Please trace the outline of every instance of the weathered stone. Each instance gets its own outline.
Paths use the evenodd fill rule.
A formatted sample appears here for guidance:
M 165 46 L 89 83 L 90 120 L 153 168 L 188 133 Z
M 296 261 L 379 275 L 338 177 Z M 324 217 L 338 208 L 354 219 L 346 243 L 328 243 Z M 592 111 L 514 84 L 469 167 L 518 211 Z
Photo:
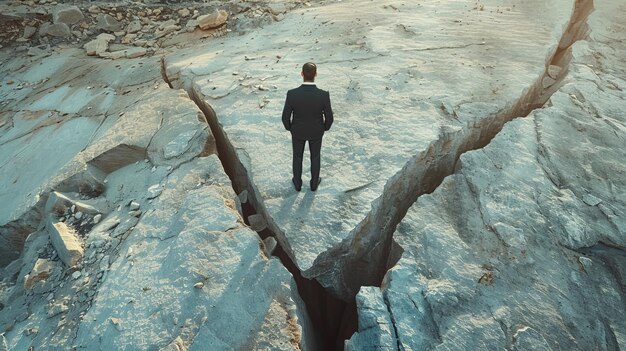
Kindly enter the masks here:
M 160 351 L 187 351 L 187 348 L 183 340 L 179 335 L 178 337 L 165 347 L 159 350 Z
M 50 192 L 50 194 L 46 203 L 44 212 L 47 214 L 53 214 L 61 216 L 71 212 L 69 211 L 75 212 L 77 211 L 82 213 L 86 213 L 93 216 L 100 213 L 99 210 L 92 206 L 76 200 L 71 199 L 67 196 L 57 191 Z
M 223 10 L 217 10 L 213 13 L 209 14 L 198 17 L 198 25 L 201 29 L 205 30 L 219 27 L 226 23 L 228 17 L 228 13 Z
M 191 14 L 190 13 L 189 9 L 185 8 L 178 10 L 178 14 L 182 17 L 187 17 Z
M 353 335 L 350 339 L 346 341 L 346 351 L 372 350 L 397 350 L 396 336 L 389 312 L 385 303 L 381 292 L 378 287 L 362 287 L 356 297 L 357 308 L 359 312 L 358 317 L 358 332 Z
M 142 25 L 140 21 L 138 20 L 133 20 L 127 25 L 126 30 L 127 33 L 136 33 L 140 31 L 142 27 Z
M 275 2 L 268 4 L 268 10 L 274 15 L 278 15 L 283 13 L 287 11 L 287 9 L 285 3 L 281 2 Z
M 59 23 L 50 24 L 45 22 L 40 28 L 40 35 L 48 35 L 58 37 L 69 37 L 71 34 L 70 29 L 67 24 L 61 22 Z
M 147 50 L 144 48 L 138 47 L 134 47 L 136 48 L 133 48 L 125 50 L 125 56 L 128 58 L 135 58 L 143 56 L 147 54 Z
M 267 228 L 267 224 L 262 215 L 258 214 L 253 214 L 255 215 L 251 215 L 247 218 L 250 225 L 253 230 L 259 232 Z
M 23 36 L 25 38 L 30 38 L 35 34 L 37 30 L 35 27 L 30 26 L 26 26 L 24 27 Z
M 96 19 L 97 22 L 96 27 L 99 29 L 106 30 L 104 31 L 112 32 L 119 31 L 121 28 L 121 23 L 116 19 L 110 15 L 108 14 L 99 14 Z
M 53 23 L 64 23 L 70 25 L 77 23 L 84 19 L 84 16 L 81 10 L 76 6 L 58 6 L 53 12 Z
M 547 72 L 550 77 L 554 79 L 557 79 L 560 74 L 562 70 L 563 69 L 559 66 L 554 65 L 550 65 L 547 70 Z
M 99 56 L 103 54 L 108 50 L 108 46 L 110 41 L 115 40 L 115 36 L 105 33 L 98 35 L 95 39 L 87 43 L 83 47 L 85 48 L 87 55 L 91 56 L 95 55 Z
M 41 281 L 44 281 L 49 278 L 53 271 L 54 267 L 54 263 L 46 259 L 37 259 L 33 268 L 27 277 L 24 282 L 24 289 L 31 289 L 34 284 Z
M 71 267 L 75 266 L 82 258 L 84 254 L 84 250 L 79 239 L 73 231 L 65 223 L 53 221 L 53 217 L 49 217 L 47 224 L 47 229 L 52 243 L 61 260 L 68 266 Z

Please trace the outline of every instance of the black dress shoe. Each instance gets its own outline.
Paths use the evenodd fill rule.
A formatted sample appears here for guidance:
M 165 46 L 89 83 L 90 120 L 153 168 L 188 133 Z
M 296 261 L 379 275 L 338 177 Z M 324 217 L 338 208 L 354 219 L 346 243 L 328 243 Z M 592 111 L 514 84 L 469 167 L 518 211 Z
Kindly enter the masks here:
M 315 184 L 312 179 L 310 185 L 311 187 L 311 191 L 316 191 L 318 187 L 321 182 L 322 178 L 320 177 Z
M 292 179 L 292 182 L 296 191 L 299 192 L 301 191 L 301 185 L 302 185 L 300 181 L 299 185 L 295 180 L 296 179 Z

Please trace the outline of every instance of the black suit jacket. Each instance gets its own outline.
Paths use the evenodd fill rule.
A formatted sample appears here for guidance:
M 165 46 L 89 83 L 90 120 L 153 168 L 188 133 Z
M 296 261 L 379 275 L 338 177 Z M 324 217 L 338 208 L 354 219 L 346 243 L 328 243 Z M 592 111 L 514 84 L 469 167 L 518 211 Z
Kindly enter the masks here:
M 328 92 L 318 88 L 314 85 L 306 85 L 304 84 L 299 87 L 288 91 L 282 115 L 282 120 L 285 128 L 291 132 L 294 138 L 302 140 L 314 140 L 321 139 L 325 131 L 330 129 L 333 122 L 333 114 L 329 94 Z

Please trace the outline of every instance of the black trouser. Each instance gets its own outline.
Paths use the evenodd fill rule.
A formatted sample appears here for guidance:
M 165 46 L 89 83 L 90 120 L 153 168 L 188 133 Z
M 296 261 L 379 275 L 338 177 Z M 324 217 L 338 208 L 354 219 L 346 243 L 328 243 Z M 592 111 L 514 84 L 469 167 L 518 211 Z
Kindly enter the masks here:
M 302 172 L 302 165 L 304 149 L 306 140 L 300 140 L 292 137 L 293 155 L 293 178 L 296 183 L 300 185 L 302 184 L 301 176 Z M 317 140 L 308 140 L 311 162 L 311 183 L 315 183 L 318 181 L 320 172 L 320 155 L 322 139 L 321 138 Z

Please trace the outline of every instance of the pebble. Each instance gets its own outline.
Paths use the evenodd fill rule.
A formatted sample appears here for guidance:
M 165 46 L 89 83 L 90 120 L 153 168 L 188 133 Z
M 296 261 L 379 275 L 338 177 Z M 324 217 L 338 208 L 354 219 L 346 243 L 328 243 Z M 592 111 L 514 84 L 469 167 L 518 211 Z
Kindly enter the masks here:
M 82 275 L 81 271 L 76 271 L 72 273 L 71 277 L 74 279 L 78 279 Z
M 194 284 L 194 288 L 201 289 L 204 287 L 204 283 L 202 282 L 196 282 L 198 283 Z

